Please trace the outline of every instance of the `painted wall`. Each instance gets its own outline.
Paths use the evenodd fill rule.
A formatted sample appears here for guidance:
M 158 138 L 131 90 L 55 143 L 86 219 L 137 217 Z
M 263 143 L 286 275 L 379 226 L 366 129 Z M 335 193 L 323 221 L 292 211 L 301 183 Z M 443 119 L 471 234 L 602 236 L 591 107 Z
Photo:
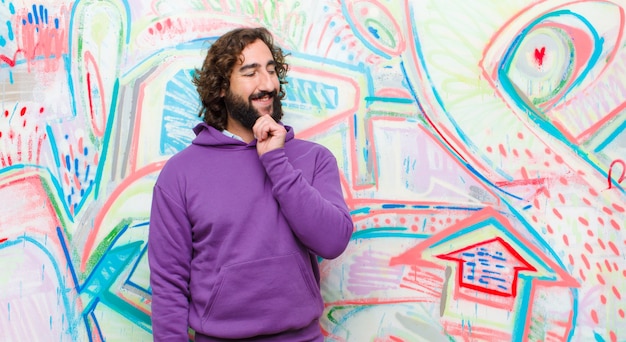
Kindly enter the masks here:
M 338 159 L 345 195 L 355 222 L 353 241 L 339 259 L 321 261 L 323 294 L 327 304 L 321 325 L 329 341 L 626 341 L 626 37 L 626 1 L 372 0 L 337 1 L 121 0 L 42 1 L 0 0 L 0 341 L 151 341 L 150 304 L 146 244 L 152 185 L 165 160 L 191 142 L 199 101 L 189 78 L 216 37 L 236 26 L 267 26 L 291 57 L 285 122 L 295 127 L 298 136 L 329 146 Z

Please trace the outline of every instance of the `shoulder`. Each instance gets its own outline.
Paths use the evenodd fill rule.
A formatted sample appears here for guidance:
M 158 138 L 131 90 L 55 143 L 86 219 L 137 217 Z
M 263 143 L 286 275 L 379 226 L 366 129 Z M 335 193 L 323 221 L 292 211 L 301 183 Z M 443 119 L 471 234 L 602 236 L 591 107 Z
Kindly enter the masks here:
M 328 152 L 330 152 L 328 148 L 321 144 L 316 142 L 295 138 L 294 138 L 285 145 L 291 148 L 297 149 L 310 150 L 323 153 Z
M 191 145 L 169 157 L 164 163 L 159 173 L 159 176 L 157 182 L 161 184 L 164 183 L 169 183 L 177 179 L 184 178 L 187 171 L 193 168 L 194 160 L 198 155 L 198 149 L 193 145 Z
M 297 158 L 305 158 L 314 160 L 318 161 L 329 160 L 335 161 L 335 157 L 331 151 L 325 146 L 319 143 L 311 141 L 299 139 L 294 139 L 285 145 L 285 147 L 288 155 Z

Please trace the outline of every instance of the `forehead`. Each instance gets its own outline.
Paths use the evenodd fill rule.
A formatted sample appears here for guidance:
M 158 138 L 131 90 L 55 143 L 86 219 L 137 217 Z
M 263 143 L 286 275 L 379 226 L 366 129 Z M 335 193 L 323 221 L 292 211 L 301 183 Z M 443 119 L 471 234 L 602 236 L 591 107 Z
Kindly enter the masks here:
M 256 64 L 264 66 L 270 63 L 274 62 L 273 56 L 268 46 L 262 41 L 262 40 L 258 39 L 253 42 L 249 44 L 243 49 L 241 53 L 241 57 L 238 62 L 237 66 Z

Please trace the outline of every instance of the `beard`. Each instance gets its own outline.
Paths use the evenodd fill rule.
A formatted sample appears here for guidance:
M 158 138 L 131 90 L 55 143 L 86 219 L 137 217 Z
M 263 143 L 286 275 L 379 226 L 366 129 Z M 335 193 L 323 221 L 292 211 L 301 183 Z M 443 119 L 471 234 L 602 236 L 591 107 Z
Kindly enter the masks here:
M 277 95 L 277 91 L 269 92 L 262 92 L 250 95 L 247 101 L 242 97 L 232 93 L 230 90 L 227 90 L 224 100 L 228 115 L 243 125 L 246 128 L 251 130 L 253 127 L 256 121 L 260 116 L 259 111 L 252 105 L 252 101 L 255 99 L 261 98 L 265 96 L 271 96 L 273 100 L 271 117 L 277 122 L 280 121 L 283 115 L 281 102 Z

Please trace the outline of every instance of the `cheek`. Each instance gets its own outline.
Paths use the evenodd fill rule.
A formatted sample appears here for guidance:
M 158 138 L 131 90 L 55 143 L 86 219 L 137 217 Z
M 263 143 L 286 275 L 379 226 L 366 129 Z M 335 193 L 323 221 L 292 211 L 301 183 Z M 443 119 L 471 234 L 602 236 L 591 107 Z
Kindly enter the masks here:
M 235 86 L 231 85 L 231 92 L 239 97 L 240 97 L 247 100 L 252 93 L 252 90 L 249 89 L 240 84 Z

